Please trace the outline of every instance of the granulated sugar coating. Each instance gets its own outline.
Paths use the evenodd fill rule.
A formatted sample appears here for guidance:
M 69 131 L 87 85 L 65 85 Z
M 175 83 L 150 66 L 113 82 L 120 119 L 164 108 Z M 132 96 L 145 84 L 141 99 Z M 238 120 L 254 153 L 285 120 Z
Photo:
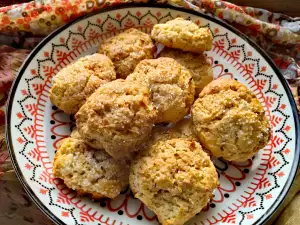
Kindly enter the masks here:
M 213 190 L 218 186 L 218 176 L 215 168 L 208 155 L 202 149 L 199 143 L 182 139 L 173 139 L 165 141 L 161 141 L 153 145 L 149 148 L 139 152 L 137 156 L 132 163 L 129 180 L 131 188 L 136 198 L 140 199 L 147 207 L 154 211 L 162 225 L 182 225 L 202 210 L 207 204 L 212 196 Z
M 137 148 L 149 138 L 156 116 L 156 111 L 150 100 L 150 96 L 149 89 L 141 84 L 133 81 L 115 80 L 100 87 L 90 97 L 84 105 L 83 105 L 75 116 L 77 129 L 84 140 L 92 147 L 99 149 L 104 149 L 108 154 L 117 159 L 124 157 L 130 157 L 131 153 L 137 150 Z
M 100 54 L 95 54 L 86 56 L 81 58 L 59 71 L 52 81 L 53 86 L 50 90 L 50 98 L 51 102 L 64 112 L 68 114 L 75 114 L 79 109 L 85 102 L 88 97 L 100 86 L 105 83 L 109 82 L 116 79 L 116 73 L 112 62 L 107 56 Z
M 164 24 L 158 24 L 154 25 L 151 33 L 151 37 L 156 41 L 163 44 L 168 47 L 196 53 L 201 53 L 205 51 L 211 50 L 213 37 L 209 29 L 207 28 L 201 28 L 197 25 L 191 21 L 180 18 L 176 18 L 176 19 L 169 21 Z
M 199 54 L 188 52 L 184 52 L 180 50 L 172 49 L 168 48 L 164 48 L 164 50 L 160 53 L 160 57 L 169 57 L 174 59 L 183 66 L 189 70 L 191 74 L 195 84 L 195 98 L 197 98 L 202 89 L 213 80 L 213 72 L 212 68 L 210 64 L 207 60 L 203 53 Z
M 124 160 L 115 160 L 103 150 L 96 150 L 85 144 L 83 140 L 80 140 L 77 133 L 76 138 L 69 137 L 63 140 L 55 155 L 53 166 L 53 170 L 54 176 L 63 180 L 66 186 L 74 190 L 76 190 L 79 195 L 90 195 L 93 199 L 106 198 L 114 198 L 119 195 L 120 192 L 125 189 L 128 184 L 129 170 L 129 164 Z
M 165 122 L 171 122 L 176 123 L 182 119 L 189 113 L 192 103 L 193 105 L 195 88 L 191 73 L 184 67 L 171 58 L 163 57 L 156 59 L 149 59 L 141 61 L 137 66 L 132 74 L 126 78 L 128 80 L 135 81 L 145 85 L 150 89 L 151 95 L 151 99 L 158 112 L 158 115 L 156 123 Z
M 151 136 L 148 141 L 143 145 L 146 146 L 144 147 L 153 145 L 159 142 L 160 141 L 164 141 L 178 138 L 188 140 L 198 141 L 198 140 L 193 131 L 192 122 L 193 121 L 189 118 L 184 118 L 184 119 L 175 124 L 171 124 L 166 127 L 166 126 L 157 125 L 152 129 Z
M 206 149 L 210 151 L 212 155 L 223 158 L 230 161 L 244 161 L 251 158 L 269 142 L 271 128 L 268 120 L 265 115 L 263 106 L 252 92 L 245 86 L 237 81 L 229 79 L 219 79 L 212 82 L 204 88 L 195 102 L 192 108 L 192 119 L 195 132 L 202 146 Z
M 152 59 L 155 51 L 155 46 L 149 35 L 134 28 L 131 28 L 119 34 L 106 40 L 100 44 L 98 52 L 107 55 L 113 62 L 117 73 L 117 77 L 125 79 L 130 73 L 132 73 L 136 66 L 141 60 L 146 59 Z

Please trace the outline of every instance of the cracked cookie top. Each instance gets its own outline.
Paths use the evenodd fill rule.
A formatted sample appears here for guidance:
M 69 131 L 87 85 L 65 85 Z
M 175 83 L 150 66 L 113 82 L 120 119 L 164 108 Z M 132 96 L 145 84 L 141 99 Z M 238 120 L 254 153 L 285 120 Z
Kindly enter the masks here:
M 207 28 L 201 28 L 197 25 L 191 21 L 180 18 L 176 18 L 176 19 L 169 21 L 164 24 L 158 24 L 154 25 L 151 33 L 151 37 L 156 41 L 161 43 L 168 47 L 173 48 L 180 49 L 184 51 L 188 51 L 197 53 L 201 53 L 205 51 L 211 50 L 213 37 L 209 29 Z
M 142 143 L 149 138 L 156 115 L 156 111 L 150 100 L 150 94 L 148 88 L 136 82 L 120 80 L 116 80 L 99 87 L 95 93 L 91 95 L 87 102 L 83 105 L 75 116 L 77 128 L 80 134 L 90 146 L 99 149 L 103 149 L 114 158 L 130 157 L 130 153 L 137 150 L 141 143 Z
M 96 54 L 86 56 L 79 59 L 71 64 L 60 70 L 52 80 L 52 86 L 50 90 L 50 98 L 51 102 L 64 112 L 68 114 L 75 114 L 79 109 L 85 102 L 88 97 L 100 86 L 103 84 L 116 79 L 116 75 L 112 61 L 106 56 L 101 54 L 96 53 Z

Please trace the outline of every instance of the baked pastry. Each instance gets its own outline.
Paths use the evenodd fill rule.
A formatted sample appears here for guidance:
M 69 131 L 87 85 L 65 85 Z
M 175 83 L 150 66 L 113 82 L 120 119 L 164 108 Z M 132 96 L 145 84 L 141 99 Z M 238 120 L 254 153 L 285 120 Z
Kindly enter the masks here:
M 78 133 L 78 129 L 75 127 L 74 127 L 70 135 L 70 137 L 76 139 L 83 140 L 83 139 L 79 132 Z
M 230 161 L 244 161 L 251 158 L 261 149 L 266 145 L 270 137 L 270 125 L 268 120 L 265 115 L 264 109 L 262 105 L 253 93 L 245 86 L 237 81 L 230 79 L 219 79 L 212 82 L 204 88 L 195 102 L 192 108 L 192 118 L 195 132 L 200 141 L 201 145 L 206 149 L 210 151 L 214 156 L 223 158 Z
M 164 141 L 178 138 L 188 140 L 198 141 L 197 138 L 194 133 L 193 128 L 192 122 L 191 118 L 184 118 L 184 119 L 175 124 L 170 124 L 167 126 L 157 125 L 152 129 L 151 136 L 147 143 L 152 145 L 160 141 Z
M 79 59 L 73 63 L 60 70 L 52 80 L 52 86 L 50 90 L 50 98 L 51 102 L 64 112 L 68 114 L 75 114 L 84 103 L 89 96 L 100 86 L 105 83 L 109 82 L 116 79 L 116 75 L 112 61 L 106 56 L 101 54 L 95 54 L 86 56 Z
M 77 138 L 72 138 L 70 137 L 63 140 L 55 155 L 53 165 L 53 170 L 54 176 L 63 180 L 66 186 L 76 191 L 80 195 L 90 195 L 93 199 L 108 198 L 114 198 L 118 196 L 120 192 L 124 190 L 128 185 L 129 169 L 129 163 L 124 160 L 115 160 L 103 150 L 96 150 L 85 144 L 84 141 Z
M 189 70 L 193 78 L 195 85 L 195 97 L 198 97 L 199 94 L 204 87 L 213 80 L 213 72 L 212 68 L 210 64 L 207 60 L 203 53 L 199 54 L 188 52 L 182 52 L 184 51 L 168 48 L 164 48 L 164 50 L 160 53 L 160 57 L 167 57 L 175 59 L 176 61 Z
M 137 66 L 132 74 L 126 78 L 128 80 L 135 81 L 148 86 L 151 92 L 152 100 L 158 112 L 158 115 L 156 123 L 165 122 L 171 122 L 175 123 L 181 120 L 185 115 L 189 113 L 191 105 L 193 104 L 194 98 L 194 93 L 195 89 L 193 80 L 189 71 L 174 60 L 174 59 L 163 57 L 156 59 L 149 59 L 141 61 Z
M 106 55 L 113 61 L 117 74 L 118 78 L 126 78 L 134 69 L 139 62 L 144 59 L 152 59 L 155 51 L 155 47 L 151 38 L 149 35 L 134 28 L 131 28 L 119 34 L 104 41 L 99 47 L 98 52 Z
M 169 21 L 164 24 L 158 24 L 154 25 L 151 33 L 151 37 L 156 41 L 163 44 L 168 47 L 173 48 L 180 49 L 184 51 L 188 51 L 197 53 L 201 53 L 204 51 L 211 50 L 213 37 L 209 29 L 207 28 L 201 28 L 197 25 L 191 21 L 180 18 L 176 18 L 176 19 Z
M 98 149 L 103 149 L 109 154 L 116 159 L 130 156 L 133 151 L 137 150 L 140 145 L 149 138 L 156 115 L 156 111 L 151 102 L 148 88 L 136 82 L 120 80 L 115 80 L 100 87 L 96 91 L 79 110 L 75 116 L 77 129 L 87 144 Z
M 208 156 L 202 149 L 199 143 L 193 141 L 189 141 L 181 139 L 170 139 L 172 140 L 162 141 L 143 151 L 138 152 L 137 157 L 132 161 L 129 179 L 130 187 L 133 192 L 135 197 L 139 199 L 157 215 L 158 219 L 162 225 L 182 225 L 191 218 L 202 210 L 207 204 L 213 195 L 213 190 L 218 186 L 218 177 L 216 169 Z

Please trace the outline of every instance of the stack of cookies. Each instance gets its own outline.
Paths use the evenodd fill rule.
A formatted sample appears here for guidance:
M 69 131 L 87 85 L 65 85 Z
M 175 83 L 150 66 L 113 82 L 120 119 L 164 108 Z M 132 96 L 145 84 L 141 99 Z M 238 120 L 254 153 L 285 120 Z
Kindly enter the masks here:
M 105 198 L 114 198 L 130 184 L 133 194 L 154 211 L 163 225 L 181 225 L 201 211 L 212 198 L 214 189 L 218 186 L 218 174 L 210 158 L 211 155 L 231 161 L 244 161 L 250 158 L 266 145 L 270 136 L 270 125 L 265 115 L 263 107 L 254 94 L 238 81 L 226 79 L 213 81 L 213 71 L 203 52 L 212 49 L 212 35 L 208 28 L 201 28 L 191 21 L 178 18 L 163 24 L 155 25 L 150 35 L 133 28 L 127 30 L 101 43 L 98 53 L 81 58 L 61 70 L 53 79 L 50 94 L 51 102 L 67 114 L 75 114 L 76 128 L 69 137 L 63 140 L 55 155 L 53 169 L 55 177 L 62 179 L 67 186 L 81 195 L 88 194 L 94 199 Z M 165 46 L 155 59 L 157 42 Z

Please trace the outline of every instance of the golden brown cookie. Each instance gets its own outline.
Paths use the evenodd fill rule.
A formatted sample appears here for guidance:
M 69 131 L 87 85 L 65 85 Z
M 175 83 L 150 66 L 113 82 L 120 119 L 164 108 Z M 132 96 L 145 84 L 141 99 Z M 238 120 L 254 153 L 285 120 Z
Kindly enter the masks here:
M 134 71 L 127 79 L 128 80 L 139 82 L 148 86 L 151 92 L 152 100 L 158 112 L 157 123 L 164 122 L 171 122 L 175 123 L 181 120 L 185 115 L 189 113 L 191 105 L 193 104 L 194 98 L 194 93 L 195 89 L 191 74 L 186 68 L 182 66 L 173 59 L 164 57 L 156 59 L 149 59 L 141 61 L 137 66 Z
M 55 155 L 53 165 L 53 170 L 54 176 L 63 180 L 66 186 L 76 191 L 80 195 L 90 195 L 93 199 L 106 198 L 114 198 L 120 194 L 128 185 L 129 169 L 129 163 L 123 160 L 115 160 L 103 150 L 96 150 L 85 144 L 85 141 L 79 139 L 70 137 L 63 140 Z
M 99 47 L 98 52 L 106 55 L 113 61 L 117 74 L 117 78 L 125 78 L 134 70 L 136 66 L 141 60 L 146 59 L 152 59 L 155 51 L 155 47 L 150 36 L 149 35 L 134 28 L 131 28 L 119 34 L 104 41 Z
M 192 116 L 195 132 L 200 141 L 201 145 L 206 149 L 210 151 L 214 156 L 223 158 L 230 161 L 244 161 L 251 158 L 261 149 L 266 145 L 270 137 L 270 124 L 265 115 L 264 109 L 262 105 L 253 93 L 245 86 L 237 81 L 229 79 L 219 79 L 212 82 L 204 88 L 195 102 L 192 108 Z
M 53 79 L 52 82 L 53 85 L 50 90 L 50 98 L 51 102 L 64 112 L 68 114 L 75 114 L 84 103 L 89 96 L 100 86 L 103 84 L 116 79 L 116 75 L 112 61 L 106 56 L 101 54 L 95 54 L 86 56 L 79 59 L 73 63 L 60 70 Z
M 211 50 L 213 37 L 209 29 L 207 28 L 201 28 L 191 21 L 181 18 L 177 18 L 164 24 L 158 24 L 154 25 L 151 33 L 151 37 L 156 41 L 161 43 L 168 47 L 173 48 L 180 49 L 184 51 L 188 51 L 197 53 L 201 53 L 204 51 Z
M 140 145 L 149 138 L 156 115 L 156 111 L 150 100 L 150 94 L 148 88 L 137 82 L 120 80 L 116 80 L 99 87 L 95 93 L 91 95 L 87 102 L 83 105 L 75 116 L 77 128 L 80 134 L 90 146 L 99 149 L 103 149 L 114 158 L 130 157 L 131 153 L 137 150 Z
M 218 176 L 215 168 L 209 157 L 202 149 L 199 143 L 193 141 L 189 141 L 181 139 L 171 139 L 173 140 L 161 141 L 147 149 L 139 152 L 136 158 L 132 161 L 129 179 L 130 186 L 136 198 L 138 198 L 158 216 L 158 219 L 162 225 L 182 225 L 202 210 L 207 204 L 212 196 L 213 190 L 218 186 Z
M 167 57 L 175 59 L 176 61 L 189 70 L 193 78 L 195 85 L 195 97 L 198 97 L 199 94 L 206 85 L 210 83 L 213 79 L 213 72 L 212 68 L 210 64 L 207 60 L 203 53 L 199 54 L 188 52 L 182 52 L 184 51 L 168 48 L 164 48 L 164 50 L 160 53 L 160 57 Z
M 152 145 L 160 141 L 164 141 L 172 139 L 180 138 L 182 139 L 189 140 L 198 141 L 193 129 L 192 120 L 189 118 L 184 118 L 184 119 L 175 124 L 170 124 L 167 126 L 157 125 L 152 129 L 151 136 L 147 143 L 144 143 L 148 145 Z
M 70 137 L 76 139 L 83 140 L 82 136 L 79 134 L 77 127 L 74 127 L 70 135 Z

